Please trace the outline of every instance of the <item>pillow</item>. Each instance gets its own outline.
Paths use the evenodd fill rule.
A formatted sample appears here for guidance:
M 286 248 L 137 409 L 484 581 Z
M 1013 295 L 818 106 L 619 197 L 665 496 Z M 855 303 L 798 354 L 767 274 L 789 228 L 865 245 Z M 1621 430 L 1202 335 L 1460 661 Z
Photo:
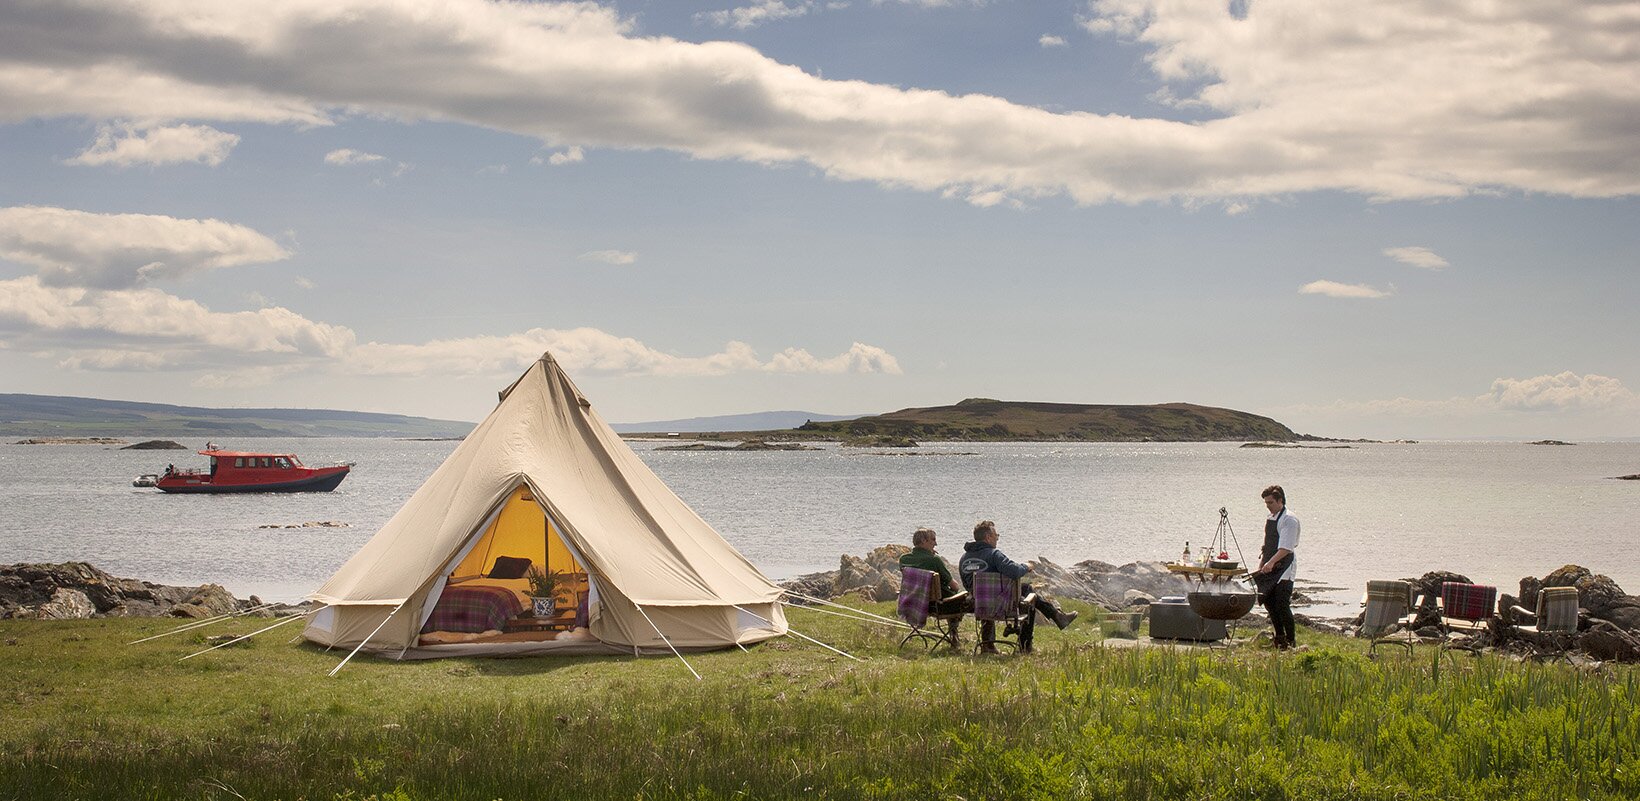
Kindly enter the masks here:
M 496 579 L 518 579 L 524 577 L 532 563 L 530 558 L 520 557 L 498 556 L 486 577 Z

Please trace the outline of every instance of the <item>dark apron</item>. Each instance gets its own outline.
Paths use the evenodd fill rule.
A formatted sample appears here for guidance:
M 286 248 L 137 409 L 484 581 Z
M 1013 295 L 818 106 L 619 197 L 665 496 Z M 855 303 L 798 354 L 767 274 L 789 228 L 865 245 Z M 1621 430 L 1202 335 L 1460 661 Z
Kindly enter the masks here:
M 1267 595 L 1272 591 L 1294 559 L 1294 554 L 1290 553 L 1279 561 L 1271 571 L 1252 576 L 1260 594 Z M 1281 515 L 1285 513 L 1285 508 L 1274 518 L 1266 521 L 1265 535 L 1260 554 L 1260 565 L 1266 563 L 1279 549 L 1278 523 Z

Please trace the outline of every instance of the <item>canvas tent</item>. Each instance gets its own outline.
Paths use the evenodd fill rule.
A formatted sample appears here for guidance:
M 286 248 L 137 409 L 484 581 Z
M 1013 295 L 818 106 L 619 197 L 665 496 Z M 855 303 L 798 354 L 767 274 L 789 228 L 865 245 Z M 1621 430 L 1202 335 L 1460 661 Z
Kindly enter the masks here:
M 730 647 L 781 635 L 788 631 L 776 587 L 667 487 L 607 425 L 547 353 L 501 394 L 500 403 L 384 526 L 311 597 L 327 606 L 313 616 L 303 635 L 312 642 L 413 658 L 444 655 L 647 650 Z M 421 633 L 448 588 L 478 583 L 509 585 L 489 576 L 526 559 L 531 565 L 566 573 L 585 602 L 577 638 L 543 636 L 429 645 Z

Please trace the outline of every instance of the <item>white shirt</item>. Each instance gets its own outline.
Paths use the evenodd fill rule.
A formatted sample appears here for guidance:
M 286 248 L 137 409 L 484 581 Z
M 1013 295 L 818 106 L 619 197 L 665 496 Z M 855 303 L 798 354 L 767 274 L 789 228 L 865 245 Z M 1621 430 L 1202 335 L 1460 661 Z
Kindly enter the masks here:
M 1268 520 L 1277 520 L 1278 549 L 1286 549 L 1293 553 L 1293 559 L 1286 570 L 1277 581 L 1292 581 L 1296 579 L 1296 568 L 1297 564 L 1296 555 L 1300 533 L 1300 521 L 1289 512 L 1284 509 L 1278 520 L 1277 515 L 1270 515 Z

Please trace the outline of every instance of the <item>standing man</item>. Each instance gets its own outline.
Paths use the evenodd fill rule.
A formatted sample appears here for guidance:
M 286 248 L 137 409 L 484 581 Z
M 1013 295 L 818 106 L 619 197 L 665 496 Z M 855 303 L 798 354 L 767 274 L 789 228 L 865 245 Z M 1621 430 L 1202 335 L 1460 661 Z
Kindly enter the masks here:
M 1296 554 L 1300 532 L 1300 521 L 1285 510 L 1285 491 L 1278 485 L 1271 485 L 1260 493 L 1269 513 L 1265 528 L 1265 535 L 1260 554 L 1260 564 L 1253 576 L 1274 631 L 1274 644 L 1277 649 L 1284 650 L 1291 648 L 1296 644 L 1295 624 L 1291 607 L 1291 601 L 1296 573 Z

